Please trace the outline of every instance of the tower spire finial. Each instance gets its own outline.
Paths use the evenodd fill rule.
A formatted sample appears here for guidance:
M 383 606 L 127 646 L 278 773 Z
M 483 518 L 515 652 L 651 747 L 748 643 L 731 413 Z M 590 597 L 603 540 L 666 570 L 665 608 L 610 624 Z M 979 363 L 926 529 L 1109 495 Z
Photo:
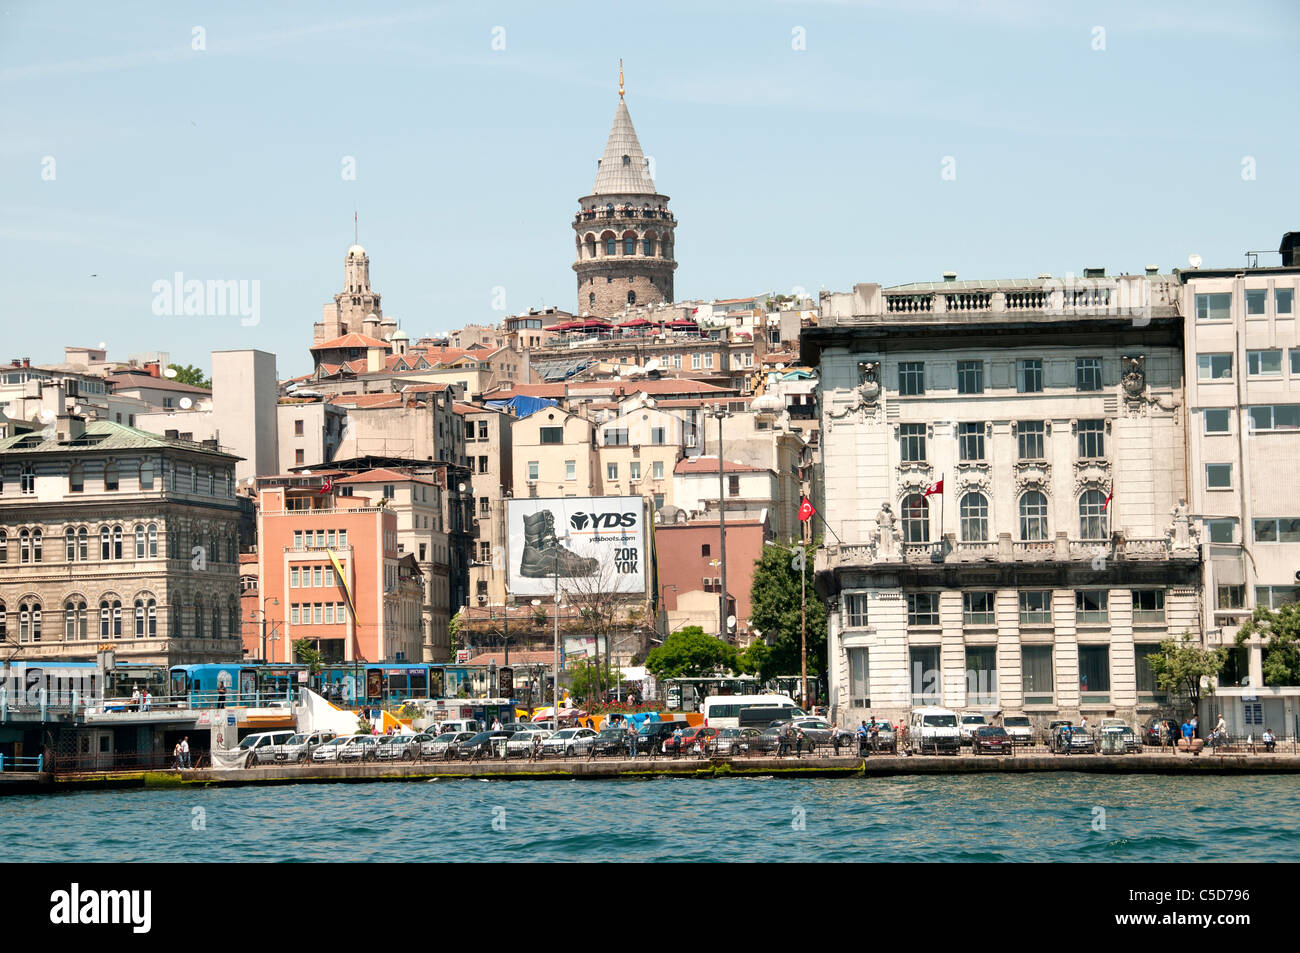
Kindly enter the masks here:
M 619 92 L 620 100 L 624 99 L 624 87 L 623 64 L 620 57 L 619 64 Z
M 359 232 L 358 217 L 357 209 L 354 209 L 354 244 L 359 244 L 359 240 L 358 236 Z

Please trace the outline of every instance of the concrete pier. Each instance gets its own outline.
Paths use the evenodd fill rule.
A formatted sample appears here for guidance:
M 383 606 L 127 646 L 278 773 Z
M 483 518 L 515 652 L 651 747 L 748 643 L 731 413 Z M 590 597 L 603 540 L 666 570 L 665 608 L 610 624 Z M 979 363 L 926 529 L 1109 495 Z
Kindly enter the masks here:
M 1026 754 L 1010 757 L 924 756 L 820 757 L 679 759 L 511 761 L 367 763 L 363 764 L 281 765 L 234 770 L 191 769 L 187 770 L 99 772 L 56 776 L 35 787 L 47 791 L 70 791 L 100 788 L 230 786 L 334 782 L 419 781 L 474 779 L 517 780 L 633 780 L 660 777 L 727 777 L 760 775 L 786 777 L 884 777 L 902 775 L 962 775 L 996 773 L 1069 772 L 1121 775 L 1142 774 L 1212 775 L 1300 773 L 1300 756 L 1288 754 L 1173 755 L 1161 752 L 1117 756 Z

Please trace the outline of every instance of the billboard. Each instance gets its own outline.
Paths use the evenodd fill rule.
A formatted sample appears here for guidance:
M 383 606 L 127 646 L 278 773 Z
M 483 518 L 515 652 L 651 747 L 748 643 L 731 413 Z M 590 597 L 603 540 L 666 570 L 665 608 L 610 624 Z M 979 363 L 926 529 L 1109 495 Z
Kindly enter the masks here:
M 558 573 L 560 590 L 568 591 L 636 594 L 646 592 L 646 544 L 645 503 L 640 496 L 587 498 L 507 499 L 507 585 L 510 593 L 517 596 L 544 596 L 554 594 Z

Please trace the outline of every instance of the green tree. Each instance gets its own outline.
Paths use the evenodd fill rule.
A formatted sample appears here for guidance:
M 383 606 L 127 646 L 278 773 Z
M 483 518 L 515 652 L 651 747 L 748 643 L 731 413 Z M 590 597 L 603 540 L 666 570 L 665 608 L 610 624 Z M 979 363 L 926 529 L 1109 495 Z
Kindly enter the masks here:
M 622 679 L 621 669 L 616 668 L 608 669 L 589 659 L 587 662 L 569 672 L 571 693 L 574 697 L 583 699 L 589 702 L 593 699 L 603 699 L 606 690 L 614 688 Z
M 1237 646 L 1244 645 L 1249 638 L 1262 637 L 1264 650 L 1262 674 L 1265 686 L 1291 686 L 1300 685 L 1300 604 L 1287 602 L 1274 611 L 1260 607 L 1255 610 L 1251 619 L 1241 626 L 1236 637 Z
M 171 364 L 167 368 L 175 372 L 174 380 L 181 383 L 205 389 L 211 389 L 211 380 L 207 378 L 200 366 Z
M 801 673 L 801 574 L 795 559 L 801 546 L 766 545 L 756 565 L 751 593 L 751 627 L 758 629 L 770 647 L 762 660 L 759 674 L 764 680 L 777 675 L 792 675 Z M 810 681 L 825 670 L 827 653 L 827 612 L 825 604 L 814 592 L 812 571 L 815 546 L 810 543 L 802 548 L 806 562 L 807 612 L 807 662 Z
M 706 634 L 700 626 L 687 626 L 669 635 L 663 644 L 647 654 L 645 666 L 659 680 L 684 677 L 702 677 L 726 670 L 735 671 L 737 666 L 737 653 L 735 647 Z
M 294 654 L 297 661 L 308 665 L 310 674 L 314 675 L 320 672 L 323 664 L 323 653 L 315 647 L 310 639 L 304 638 L 292 642 Z
M 1157 687 L 1179 701 L 1193 713 L 1198 710 L 1202 692 L 1202 678 L 1208 679 L 1206 692 L 1212 695 L 1214 690 L 1213 679 L 1219 675 L 1227 659 L 1227 648 L 1205 649 L 1185 631 L 1179 639 L 1169 638 L 1162 641 L 1158 653 L 1148 655 L 1147 659 Z
M 740 673 L 757 676 L 761 675 L 771 654 L 771 649 L 762 638 L 757 638 L 738 656 L 738 669 Z

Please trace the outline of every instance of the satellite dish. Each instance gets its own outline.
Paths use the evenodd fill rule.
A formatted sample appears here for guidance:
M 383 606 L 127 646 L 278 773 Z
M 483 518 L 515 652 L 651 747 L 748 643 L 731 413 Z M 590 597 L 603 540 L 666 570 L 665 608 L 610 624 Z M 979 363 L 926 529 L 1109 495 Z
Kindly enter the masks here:
M 653 358 L 644 366 L 644 372 L 648 374 L 659 369 L 661 365 L 659 358 Z
M 736 624 L 737 618 L 733 615 L 729 615 L 727 618 L 727 625 L 728 629 L 734 628 Z
M 460 483 L 458 486 L 458 491 L 463 493 L 466 489 L 466 484 Z
M 188 397 L 182 397 L 179 402 L 180 409 L 189 409 L 192 407 L 193 403 L 192 399 Z
M 177 371 L 171 367 L 167 367 L 163 372 L 164 376 L 168 378 L 175 378 L 177 375 Z
M 80 415 L 83 410 L 82 405 L 78 404 L 75 404 L 72 411 L 74 415 Z
M 310 476 L 313 472 L 310 470 L 304 470 L 303 472 L 302 470 L 302 475 L 306 476 Z
M 98 343 L 98 348 L 102 350 L 107 348 L 106 347 L 106 342 L 102 341 Z
M 1189 255 L 1188 260 L 1190 266 L 1195 269 L 1199 269 L 1202 263 L 1202 259 L 1200 255 L 1194 253 Z

